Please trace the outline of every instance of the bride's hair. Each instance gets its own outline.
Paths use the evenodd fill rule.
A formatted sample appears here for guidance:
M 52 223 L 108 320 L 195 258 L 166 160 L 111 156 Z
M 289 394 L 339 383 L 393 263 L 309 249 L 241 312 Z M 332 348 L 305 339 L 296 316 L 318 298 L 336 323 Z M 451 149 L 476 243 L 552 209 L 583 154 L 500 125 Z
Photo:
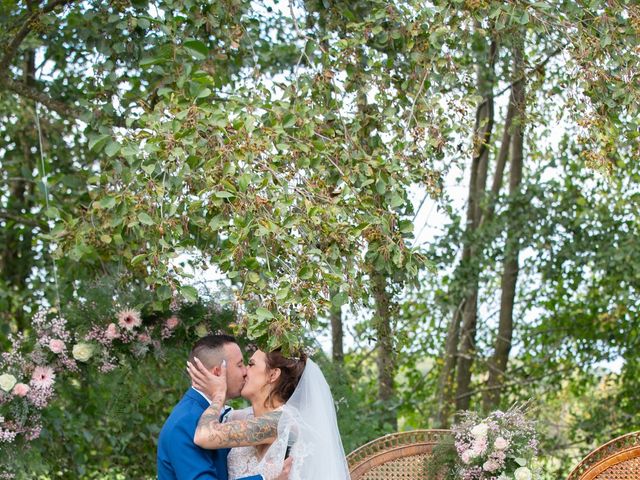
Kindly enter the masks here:
M 287 358 L 282 354 L 280 348 L 266 354 L 266 365 L 269 370 L 280 368 L 280 375 L 266 400 L 265 405 L 271 404 L 273 396 L 285 402 L 291 397 L 295 390 L 304 371 L 307 359 L 307 355 L 303 352 L 296 358 Z

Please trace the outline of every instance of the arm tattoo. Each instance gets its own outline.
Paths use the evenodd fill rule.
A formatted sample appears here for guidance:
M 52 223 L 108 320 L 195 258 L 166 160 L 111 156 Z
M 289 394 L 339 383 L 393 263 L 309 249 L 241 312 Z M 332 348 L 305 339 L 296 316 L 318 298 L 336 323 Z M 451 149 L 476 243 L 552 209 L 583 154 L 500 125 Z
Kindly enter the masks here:
M 222 404 L 214 402 L 201 416 L 197 426 L 194 438 L 196 444 L 204 448 L 211 449 L 256 445 L 272 443 L 277 436 L 278 423 L 281 413 L 280 411 L 268 413 L 256 418 L 250 418 L 245 420 L 231 421 L 221 424 L 219 420 L 219 414 Z

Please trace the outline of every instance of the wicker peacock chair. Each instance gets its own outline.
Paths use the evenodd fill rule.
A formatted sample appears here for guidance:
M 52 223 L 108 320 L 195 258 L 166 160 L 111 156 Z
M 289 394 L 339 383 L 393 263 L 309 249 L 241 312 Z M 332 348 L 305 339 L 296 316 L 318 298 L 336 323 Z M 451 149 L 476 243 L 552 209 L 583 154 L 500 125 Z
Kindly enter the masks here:
M 348 454 L 347 459 L 352 480 L 426 480 L 425 460 L 435 445 L 450 434 L 450 430 L 416 430 L 406 432 L 390 434 L 374 440 Z
M 640 432 L 633 432 L 614 439 L 590 453 L 577 465 L 569 475 L 568 480 L 640 480 Z

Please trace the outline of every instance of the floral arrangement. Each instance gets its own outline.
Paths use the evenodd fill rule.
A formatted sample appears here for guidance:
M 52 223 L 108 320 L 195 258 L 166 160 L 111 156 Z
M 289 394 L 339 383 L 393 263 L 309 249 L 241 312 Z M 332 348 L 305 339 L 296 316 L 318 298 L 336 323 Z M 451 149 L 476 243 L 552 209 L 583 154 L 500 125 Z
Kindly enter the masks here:
M 431 478 L 444 478 L 452 480 L 530 480 L 534 478 L 532 464 L 537 453 L 538 445 L 534 422 L 527 418 L 523 407 L 515 406 L 504 412 L 497 410 L 482 420 L 475 412 L 463 412 L 459 423 L 453 426 L 453 443 L 442 445 L 434 451 L 434 456 L 427 462 L 427 470 Z
M 30 337 L 20 334 L 11 337 L 12 350 L 1 354 L 0 361 L 0 444 L 10 444 L 22 436 L 27 442 L 39 437 L 41 430 L 40 411 L 48 406 L 53 398 L 56 380 L 62 375 L 78 372 L 82 365 L 92 364 L 103 374 L 116 368 L 118 364 L 118 354 L 128 350 L 135 356 L 142 356 L 153 350 L 160 350 L 161 341 L 170 338 L 181 323 L 175 314 L 155 325 L 143 325 L 140 311 L 126 308 L 117 312 L 113 321 L 105 325 L 93 324 L 83 333 L 72 330 L 55 309 L 37 311 L 32 320 L 33 333 Z

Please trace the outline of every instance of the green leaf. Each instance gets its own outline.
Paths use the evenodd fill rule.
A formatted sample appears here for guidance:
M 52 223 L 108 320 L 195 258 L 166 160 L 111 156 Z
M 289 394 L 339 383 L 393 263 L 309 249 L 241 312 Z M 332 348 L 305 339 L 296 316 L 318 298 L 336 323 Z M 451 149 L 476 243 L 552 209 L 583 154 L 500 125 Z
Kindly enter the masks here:
M 148 225 L 154 225 L 155 223 L 153 219 L 145 212 L 139 212 L 137 216 L 139 221 L 143 224 Z
M 116 204 L 116 199 L 113 197 L 108 196 L 110 197 L 104 197 L 97 202 L 97 204 L 100 208 L 109 209 L 113 208 Z
M 119 143 L 112 140 L 110 140 L 105 149 L 105 153 L 110 157 L 112 157 L 116 155 L 120 150 L 120 145 Z
M 203 88 L 205 89 L 200 90 L 196 97 L 197 98 L 205 98 L 211 95 L 212 91 L 208 88 Z
M 58 209 L 54 207 L 50 206 L 45 211 L 45 215 L 49 218 L 55 219 L 60 217 L 60 213 Z
M 192 286 L 183 286 L 179 289 L 183 297 L 189 302 L 193 303 L 197 301 L 198 295 L 197 289 Z
M 299 273 L 299 277 L 304 280 L 308 280 L 309 279 L 313 276 L 313 272 L 311 268 L 307 265 L 305 265 L 300 269 Z
M 217 198 L 224 198 L 222 199 L 233 198 L 235 195 L 233 193 L 226 191 L 218 191 L 214 193 Z
M 253 272 L 249 272 L 247 275 L 248 280 L 252 283 L 256 283 L 260 280 L 260 276 L 258 273 L 251 271 Z
M 404 200 L 401 196 L 396 193 L 393 193 L 388 200 L 389 204 L 392 208 L 396 208 L 404 204 Z
M 283 286 L 277 291 L 276 295 L 276 299 L 280 301 L 285 300 L 288 296 L 290 292 L 290 288 L 287 286 Z
M 213 217 L 209 223 L 209 227 L 214 231 L 218 230 L 221 226 L 226 225 L 227 222 L 221 214 L 219 214 L 214 217 Z
M 208 47 L 202 42 L 198 40 L 191 40 L 183 43 L 183 47 L 197 60 L 203 60 L 207 58 L 209 51 Z
M 150 176 L 152 175 L 156 168 L 156 164 L 147 164 L 149 165 L 144 165 L 141 167 L 144 172 L 148 175 Z
M 89 150 L 97 152 L 101 151 L 109 140 L 111 140 L 111 135 L 99 135 L 97 136 L 90 136 L 88 144 Z
M 272 319 L 274 318 L 273 314 L 267 309 L 262 307 L 258 307 L 256 311 L 256 313 L 257 317 L 261 320 L 265 320 Z
M 345 292 L 340 292 L 333 296 L 331 300 L 332 304 L 336 307 L 340 307 L 345 304 L 346 304 L 348 300 L 348 296 Z
M 170 287 L 166 285 L 161 285 L 156 291 L 157 298 L 161 300 L 166 300 L 170 298 L 171 298 L 172 294 Z
M 296 122 L 296 117 L 292 114 L 287 114 L 283 119 L 283 120 L 282 124 L 283 128 L 290 128 L 294 126 Z
M 145 254 L 140 254 L 133 257 L 130 262 L 132 266 L 138 265 L 139 264 L 145 259 L 147 255 Z

